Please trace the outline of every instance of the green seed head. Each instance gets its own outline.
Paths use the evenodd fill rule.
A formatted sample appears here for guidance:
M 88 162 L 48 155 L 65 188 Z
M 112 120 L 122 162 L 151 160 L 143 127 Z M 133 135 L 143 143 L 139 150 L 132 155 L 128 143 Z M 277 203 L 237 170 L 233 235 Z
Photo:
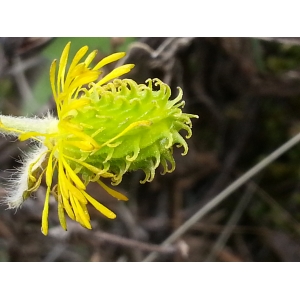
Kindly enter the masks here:
M 169 87 L 158 79 L 147 80 L 146 84 L 138 84 L 131 79 L 117 80 L 102 86 L 93 85 L 89 90 L 85 90 L 82 99 L 90 99 L 89 104 L 79 109 L 75 109 L 69 112 L 69 121 L 75 128 L 80 128 L 85 135 L 92 137 L 95 142 L 95 147 L 87 148 L 91 145 L 87 144 L 86 151 L 82 149 L 83 145 L 70 145 L 65 150 L 68 156 L 75 156 L 79 160 L 103 170 L 103 174 L 110 174 L 113 184 L 119 184 L 125 172 L 141 169 L 146 175 L 142 183 L 153 180 L 156 168 L 161 164 L 163 168 L 163 174 L 175 170 L 175 163 L 172 153 L 173 144 L 184 148 L 182 155 L 187 154 L 188 146 L 180 131 L 183 129 L 187 132 L 186 139 L 192 135 L 190 118 L 196 118 L 198 116 L 184 113 L 180 110 L 184 105 L 181 88 L 178 95 L 174 100 L 170 100 L 171 91 Z M 73 162 L 73 168 L 78 167 L 85 180 L 92 181 L 96 179 L 94 173 L 86 167 L 80 166 Z

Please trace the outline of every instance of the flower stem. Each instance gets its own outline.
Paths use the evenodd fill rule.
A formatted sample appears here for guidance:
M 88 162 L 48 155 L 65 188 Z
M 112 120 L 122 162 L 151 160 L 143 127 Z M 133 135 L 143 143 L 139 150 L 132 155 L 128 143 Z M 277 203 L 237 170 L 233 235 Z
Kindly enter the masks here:
M 42 118 L 34 118 L 20 117 L 0 115 L 0 132 L 4 134 L 19 137 L 20 133 L 33 132 L 38 132 L 42 134 L 48 133 L 57 126 L 57 119 L 49 116 Z

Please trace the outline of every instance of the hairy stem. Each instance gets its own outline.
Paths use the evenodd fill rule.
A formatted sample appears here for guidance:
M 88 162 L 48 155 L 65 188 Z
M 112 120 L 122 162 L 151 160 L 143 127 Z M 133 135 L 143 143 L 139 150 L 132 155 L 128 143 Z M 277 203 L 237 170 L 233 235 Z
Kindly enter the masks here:
M 48 133 L 57 126 L 58 120 L 53 117 L 49 116 L 42 118 L 36 118 L 20 117 L 0 115 L 0 133 L 7 134 L 5 135 L 19 136 L 22 131 L 22 133 L 31 132 L 38 132 L 42 134 Z

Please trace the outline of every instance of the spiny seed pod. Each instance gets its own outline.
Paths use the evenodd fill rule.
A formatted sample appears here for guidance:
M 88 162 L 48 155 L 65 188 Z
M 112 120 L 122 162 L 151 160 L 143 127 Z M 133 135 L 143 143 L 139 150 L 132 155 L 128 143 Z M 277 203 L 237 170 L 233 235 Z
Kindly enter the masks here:
M 98 87 L 93 84 L 90 90 L 85 90 L 85 94 L 82 98 L 87 99 L 90 103 L 79 109 L 69 111 L 69 122 L 85 135 L 93 138 L 93 146 L 87 139 L 85 143 L 86 147 L 85 152 L 80 151 L 84 145 L 66 145 L 65 152 L 69 157 L 73 156 L 72 163 L 72 168 L 81 168 L 81 174 L 86 181 L 93 181 L 101 175 L 82 165 L 81 162 L 96 167 L 103 172 L 111 174 L 112 183 L 116 185 L 120 183 L 123 175 L 128 171 L 132 171 L 140 169 L 144 171 L 146 176 L 142 183 L 153 180 L 156 169 L 161 163 L 164 169 L 163 173 L 172 172 L 175 168 L 175 162 L 171 152 L 174 144 L 184 147 L 183 155 L 187 154 L 188 147 L 186 142 L 179 132 L 182 128 L 187 131 L 186 139 L 192 135 L 190 118 L 196 116 L 183 113 L 180 108 L 184 105 L 181 88 L 178 96 L 173 101 L 169 100 L 171 93 L 169 86 L 157 79 L 147 81 L 147 85 L 139 84 L 129 79 L 115 80 L 111 83 Z M 160 88 L 156 91 L 153 90 L 153 83 Z M 169 163 L 171 167 L 167 168 Z
M 93 68 L 88 67 L 96 55 L 96 51 L 91 52 L 81 64 L 80 61 L 89 49 L 85 46 L 78 51 L 66 73 L 70 43 L 68 43 L 62 54 L 57 73 L 55 60 L 50 68 L 50 80 L 57 109 L 57 118 L 50 115 L 42 119 L 15 118 L 6 116 L 0 116 L 0 128 L 2 133 L 18 136 L 20 140 L 33 139 L 38 144 L 30 155 L 25 159 L 18 177 L 13 183 L 19 188 L 10 190 L 6 201 L 11 209 L 20 206 L 26 198 L 40 186 L 42 178 L 45 177 L 47 188 L 42 220 L 42 232 L 46 235 L 48 231 L 49 198 L 51 193 L 58 202 L 58 214 L 61 226 L 67 230 L 65 214 L 85 227 L 91 229 L 90 219 L 87 207 L 88 202 L 109 218 L 116 218 L 115 214 L 87 193 L 86 188 L 89 182 L 96 182 L 110 194 L 121 201 L 128 198 L 102 183 L 101 178 L 110 178 L 113 185 L 120 184 L 123 176 L 126 172 L 142 169 L 145 173 L 145 178 L 142 183 L 153 180 L 157 168 L 162 165 L 163 173 L 171 172 L 176 168 L 172 152 L 174 144 L 183 148 L 183 155 L 187 154 L 188 146 L 180 131 L 187 131 L 186 138 L 192 137 L 191 119 L 199 116 L 183 113 L 181 109 L 184 105 L 182 98 L 182 91 L 179 87 L 179 94 L 174 100 L 170 100 L 171 92 L 169 86 L 157 79 L 148 79 L 144 85 L 129 79 L 113 79 L 130 71 L 133 65 L 124 65 L 115 69 L 99 81 L 100 70 L 103 66 L 119 59 L 125 55 L 124 53 L 113 54 L 103 59 Z M 57 184 L 53 184 L 53 176 L 57 172 Z

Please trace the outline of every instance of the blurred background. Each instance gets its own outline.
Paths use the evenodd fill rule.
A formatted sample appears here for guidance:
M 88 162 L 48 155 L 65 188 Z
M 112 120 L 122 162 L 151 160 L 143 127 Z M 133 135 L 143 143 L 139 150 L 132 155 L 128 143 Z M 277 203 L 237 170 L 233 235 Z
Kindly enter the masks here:
M 121 37 L 107 38 L 0 38 L 0 111 L 6 115 L 40 116 L 55 109 L 49 82 L 49 68 L 53 59 L 59 58 L 64 47 L 68 41 L 72 41 L 70 58 L 81 46 L 88 45 L 91 50 L 98 49 L 98 59 L 118 51 L 127 51 L 126 63 L 133 63 L 137 66 L 126 76 L 142 84 L 146 79 L 158 77 L 172 87 L 172 98 L 176 98 L 178 85 L 183 89 L 186 105 L 183 111 L 199 115 L 199 120 L 193 120 L 193 135 L 189 142 L 189 154 L 183 158 L 179 149 L 175 148 L 176 171 L 163 176 L 158 171 L 153 182 L 141 185 L 139 181 L 144 178 L 142 172 L 128 173 L 117 189 L 128 196 L 129 202 L 117 202 L 97 185 L 90 184 L 88 190 L 97 200 L 116 212 L 117 220 L 108 220 L 90 207 L 93 230 L 84 229 L 79 224 L 69 221 L 67 233 L 59 225 L 55 200 L 51 201 L 49 218 L 50 226 L 49 236 L 45 237 L 40 230 L 46 183 L 16 211 L 0 206 L 0 261 L 142 261 L 153 249 L 158 251 L 157 261 L 209 261 L 230 262 L 253 261 L 300 261 L 300 146 L 295 146 L 234 193 L 193 226 L 172 245 L 165 248 L 158 246 L 185 221 L 237 178 L 300 131 L 300 38 L 237 38 L 159 37 L 127 38 Z M 0 141 L 0 197 L 5 196 L 5 184 L 11 175 L 11 171 L 19 166 L 22 153 L 27 151 L 28 144 L 2 137 Z

